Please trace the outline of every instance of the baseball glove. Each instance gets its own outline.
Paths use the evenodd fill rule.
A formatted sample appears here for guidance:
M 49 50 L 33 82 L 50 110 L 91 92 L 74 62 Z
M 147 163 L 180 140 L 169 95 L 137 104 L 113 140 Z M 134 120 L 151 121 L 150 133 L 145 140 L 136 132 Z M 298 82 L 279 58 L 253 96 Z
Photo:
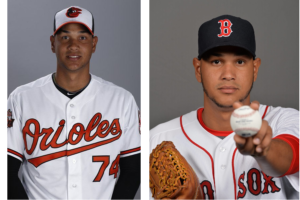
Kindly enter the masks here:
M 202 199 L 203 195 L 198 178 L 192 168 L 185 159 L 179 152 L 175 147 L 173 143 L 169 141 L 164 141 L 154 149 L 150 155 L 150 188 L 152 193 L 152 197 L 156 199 Z

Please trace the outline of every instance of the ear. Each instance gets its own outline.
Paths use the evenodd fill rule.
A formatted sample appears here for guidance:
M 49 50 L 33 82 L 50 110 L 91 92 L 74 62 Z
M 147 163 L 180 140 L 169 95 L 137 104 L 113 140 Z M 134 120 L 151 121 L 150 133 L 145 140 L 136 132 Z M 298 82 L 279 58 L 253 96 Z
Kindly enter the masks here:
M 92 52 L 94 53 L 96 49 L 96 46 L 98 41 L 98 37 L 96 36 L 93 37 L 93 41 Z
M 51 35 L 50 37 L 51 47 L 52 52 L 55 53 L 55 36 Z
M 193 59 L 193 63 L 195 70 L 195 74 L 197 81 L 201 83 L 202 82 L 201 77 L 201 73 L 200 68 L 201 64 L 201 60 L 197 59 L 199 58 L 195 58 Z
M 254 77 L 254 80 L 252 81 L 256 81 L 258 73 L 259 68 L 261 64 L 261 59 L 260 58 L 256 58 L 253 62 Z

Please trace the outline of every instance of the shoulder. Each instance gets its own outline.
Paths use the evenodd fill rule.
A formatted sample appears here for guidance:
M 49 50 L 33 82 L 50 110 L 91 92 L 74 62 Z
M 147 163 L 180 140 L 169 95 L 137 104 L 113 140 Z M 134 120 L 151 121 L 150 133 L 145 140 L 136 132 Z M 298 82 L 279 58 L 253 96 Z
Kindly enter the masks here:
M 298 137 L 299 133 L 299 111 L 295 109 L 291 108 L 276 107 L 270 106 L 265 108 L 266 112 L 265 110 L 266 113 L 264 118 L 263 119 L 267 121 L 268 121 L 269 126 L 272 128 L 273 132 L 273 137 L 275 137 L 281 134 L 289 134 Z
M 21 95 L 29 93 L 32 91 L 36 91 L 35 90 L 40 88 L 52 82 L 51 74 L 50 74 L 36 80 L 26 84 L 20 86 L 15 89 L 10 95 L 10 97 L 20 96 Z
M 293 108 L 277 107 L 262 105 L 260 105 L 260 110 L 261 114 L 264 113 L 262 116 L 265 115 L 265 118 L 268 119 L 272 120 L 276 120 L 284 118 L 295 118 L 293 117 L 299 118 L 299 111 Z
M 150 130 L 150 140 L 155 137 L 161 135 L 169 133 L 174 133 L 179 131 L 181 133 L 182 128 L 181 125 L 183 125 L 184 126 L 192 122 L 198 118 L 195 118 L 196 114 L 197 111 L 193 111 L 182 116 L 183 119 L 181 124 L 181 116 L 173 119 L 164 123 L 162 123 Z
M 114 83 L 107 81 L 99 77 L 92 74 L 91 73 L 92 78 L 95 83 L 101 90 L 101 92 L 104 92 L 109 93 L 113 95 L 117 95 L 118 98 L 122 97 L 128 99 L 134 99 L 132 94 L 130 92 L 123 88 L 114 84 Z

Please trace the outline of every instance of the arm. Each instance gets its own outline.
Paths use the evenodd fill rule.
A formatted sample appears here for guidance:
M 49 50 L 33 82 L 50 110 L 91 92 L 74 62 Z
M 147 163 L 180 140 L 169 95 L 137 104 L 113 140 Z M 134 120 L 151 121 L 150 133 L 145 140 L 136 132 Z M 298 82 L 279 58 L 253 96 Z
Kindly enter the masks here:
M 258 163 L 261 168 L 263 172 L 270 176 L 278 177 L 286 174 L 286 172 L 295 172 L 299 171 L 299 165 L 296 165 L 295 159 L 299 158 L 299 143 L 292 146 L 284 140 L 275 138 L 272 139 L 272 128 L 269 126 L 267 121 L 263 120 L 261 128 L 255 136 L 247 138 L 244 138 L 238 135 L 235 135 L 234 138 L 237 147 L 241 154 L 246 155 L 250 155 L 254 157 Z M 252 102 L 250 106 L 256 110 L 260 107 L 258 102 Z M 242 105 L 239 103 L 235 103 L 233 108 L 237 108 Z M 298 147 L 298 151 L 293 151 L 292 147 Z
M 118 180 L 115 186 L 114 191 L 112 197 L 112 199 L 133 199 L 139 187 L 140 183 L 140 153 L 134 155 L 121 158 L 119 163 L 120 169 L 120 175 Z
M 281 176 L 286 173 L 289 169 L 291 165 L 293 158 L 293 152 L 291 146 L 284 141 L 279 139 L 273 139 L 270 144 L 269 146 L 270 146 L 268 150 L 264 153 L 266 155 L 260 156 L 254 156 L 254 157 L 260 166 L 261 168 L 265 173 L 274 177 L 278 177 Z
M 8 155 L 8 177 L 7 187 L 8 185 L 8 199 L 28 199 L 28 197 L 19 178 L 18 177 L 18 172 L 21 165 L 21 161 L 13 157 Z

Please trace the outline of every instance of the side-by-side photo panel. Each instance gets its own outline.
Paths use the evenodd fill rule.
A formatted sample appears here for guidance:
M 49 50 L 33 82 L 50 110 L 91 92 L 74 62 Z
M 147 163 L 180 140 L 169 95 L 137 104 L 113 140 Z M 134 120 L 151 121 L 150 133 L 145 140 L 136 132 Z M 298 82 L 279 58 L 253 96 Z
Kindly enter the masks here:
M 149 189 L 150 199 L 299 199 L 299 1 L 268 0 L 264 1 L 255 0 L 249 1 L 227 0 L 208 1 L 150 0 L 150 116 Z
M 7 137 L 8 166 L 7 177 L 8 199 L 140 199 L 140 171 L 141 165 L 140 161 L 141 147 L 140 116 L 140 0 L 131 0 L 121 1 L 113 0 L 91 1 L 68 0 L 62 1 L 49 1 L 29 0 L 25 1 L 12 0 L 8 2 L 8 52 Z

